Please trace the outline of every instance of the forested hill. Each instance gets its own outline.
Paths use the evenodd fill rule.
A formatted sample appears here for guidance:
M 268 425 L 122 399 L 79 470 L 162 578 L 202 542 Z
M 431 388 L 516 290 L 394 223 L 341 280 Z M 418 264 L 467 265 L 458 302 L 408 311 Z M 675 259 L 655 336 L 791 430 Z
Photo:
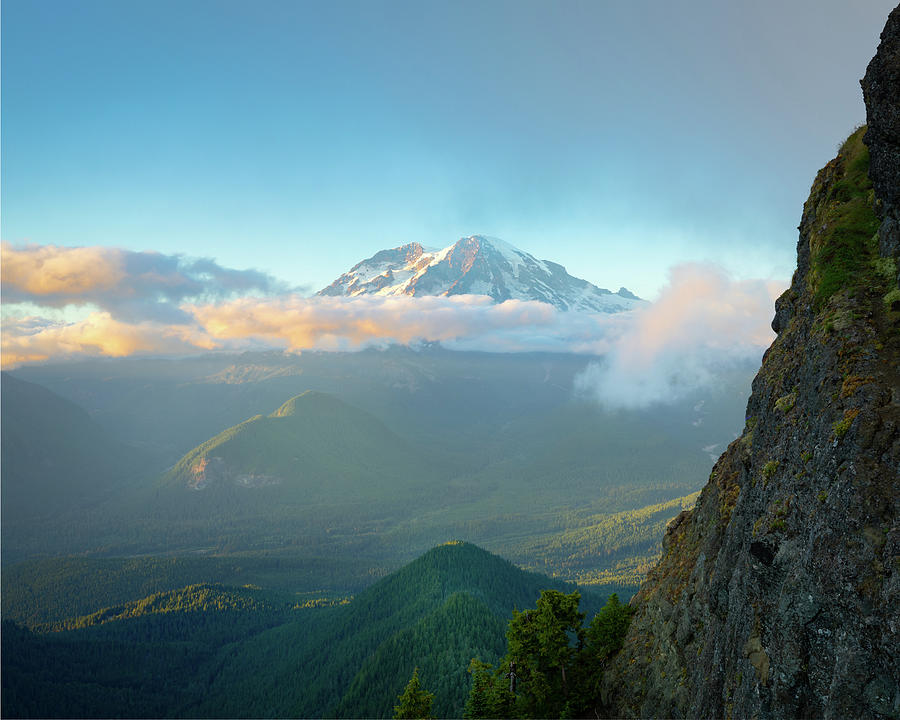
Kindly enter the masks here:
M 430 478 L 429 463 L 416 447 L 391 431 L 380 421 L 368 413 L 357 409 L 330 394 L 307 391 L 290 399 L 268 416 L 257 415 L 220 433 L 186 454 L 167 476 L 166 482 L 185 492 L 212 492 L 229 487 L 238 487 L 245 491 L 238 503 L 247 504 L 247 491 L 263 490 L 271 503 L 292 500 L 308 504 L 312 499 L 341 497 L 350 494 L 381 499 L 387 493 L 408 491 Z
M 357 717 L 390 717 L 394 702 L 416 666 L 425 685 L 436 695 L 433 711 L 440 717 L 460 717 L 469 689 L 468 663 L 474 656 L 493 663 L 504 653 L 506 624 L 514 608 L 533 607 L 542 589 L 551 588 L 572 592 L 574 586 L 521 570 L 504 560 L 469 543 L 453 542 L 438 547 L 366 590 L 311 632 L 297 623 L 277 628 L 227 654 L 210 694 L 191 712 L 204 716 L 231 716 L 244 714 Z M 603 598 L 586 596 L 583 608 L 590 614 L 599 611 Z M 302 667 L 304 682 L 297 683 L 297 668 Z M 267 704 L 272 697 L 279 697 L 277 706 Z
M 469 543 L 453 542 L 438 547 L 359 594 L 350 603 L 324 598 L 314 603 L 259 589 L 201 585 L 159 594 L 115 608 L 96 608 L 94 613 L 33 632 L 4 623 L 3 716 L 96 717 L 126 716 L 217 717 L 389 717 L 399 693 L 416 666 L 424 683 L 436 696 L 433 710 L 438 717 L 460 717 L 471 685 L 467 670 L 473 656 L 495 664 L 506 648 L 505 630 L 513 609 L 532 608 L 544 588 L 571 592 L 575 587 L 521 569 Z M 604 599 L 586 594 L 581 607 L 590 617 L 599 610 Z

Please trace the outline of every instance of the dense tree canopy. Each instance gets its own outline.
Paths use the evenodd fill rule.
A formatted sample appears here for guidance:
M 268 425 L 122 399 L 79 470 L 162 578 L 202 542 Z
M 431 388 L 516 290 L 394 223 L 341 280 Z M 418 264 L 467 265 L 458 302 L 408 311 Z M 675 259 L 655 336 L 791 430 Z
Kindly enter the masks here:
M 599 681 L 607 660 L 621 645 L 631 617 L 631 609 L 612 595 L 603 609 L 595 615 L 587 628 L 583 627 L 584 613 L 578 611 L 580 595 L 577 591 L 567 595 L 555 590 L 544 590 L 538 600 L 536 609 L 522 612 L 514 611 L 507 630 L 507 652 L 495 670 L 488 664 L 473 658 L 469 668 L 473 683 L 465 709 L 466 718 L 521 718 L 578 717 L 593 713 L 599 692 Z

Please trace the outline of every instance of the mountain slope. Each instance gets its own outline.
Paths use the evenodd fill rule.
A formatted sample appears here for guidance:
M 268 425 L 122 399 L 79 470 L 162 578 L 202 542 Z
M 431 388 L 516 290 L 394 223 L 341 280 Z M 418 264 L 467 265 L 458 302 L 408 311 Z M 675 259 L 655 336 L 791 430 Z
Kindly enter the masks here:
M 11 526 L 26 525 L 40 518 L 96 502 L 115 485 L 128 479 L 133 472 L 137 454 L 112 439 L 78 406 L 41 386 L 20 380 L 4 372 L 2 376 L 2 423 L 0 443 L 2 450 L 2 520 L 5 544 Z
M 201 549 L 225 553 L 261 551 L 374 566 L 383 574 L 449 537 L 464 537 L 531 569 L 545 571 L 567 552 L 566 545 L 542 544 L 549 552 L 538 557 L 522 548 L 532 540 L 573 526 L 569 514 L 604 515 L 667 501 L 697 490 L 713 464 L 703 447 L 729 441 L 737 433 L 750 375 L 712 393 L 688 397 L 677 407 L 610 414 L 589 403 L 571 402 L 573 379 L 589 359 L 560 355 L 507 355 L 455 352 L 433 347 L 415 351 L 405 347 L 349 353 L 259 354 L 174 361 L 118 361 L 26 369 L 27 375 L 88 406 L 106 428 L 118 428 L 131 443 L 178 436 L 182 450 L 162 467 L 172 467 L 187 453 L 217 436 L 225 428 L 262 413 L 252 427 L 274 431 L 266 417 L 285 400 L 308 388 L 331 394 L 347 403 L 345 416 L 361 420 L 371 413 L 405 441 L 398 448 L 396 436 L 367 453 L 354 454 L 366 437 L 332 453 L 332 469 L 362 460 L 335 479 L 312 482 L 312 460 L 301 478 L 250 465 L 251 451 L 241 453 L 247 464 L 217 483 L 209 472 L 209 484 L 200 491 L 188 487 L 195 478 L 188 472 L 158 489 L 154 483 L 69 522 L 41 526 L 18 559 L 63 553 L 101 553 L 106 556 L 192 554 Z M 285 441 L 292 448 L 323 428 L 315 427 Z M 316 454 L 354 433 L 312 444 Z M 237 476 L 256 474 L 257 488 L 238 485 Z M 374 480 L 371 466 L 381 457 L 384 471 Z M 263 381 L 248 379 L 265 367 L 271 371 Z M 288 470 L 297 452 L 279 454 Z M 271 463 L 275 453 L 257 452 L 259 462 Z M 356 483 L 363 491 L 341 492 L 339 487 Z M 265 485 L 263 475 L 278 476 L 282 482 Z M 190 390 L 199 384 L 208 389 L 202 395 Z M 202 580 L 227 582 L 214 574 Z M 382 503 L 372 500 L 380 487 Z M 223 456 L 218 448 L 206 456 Z
M 383 251 L 356 265 L 317 294 L 322 296 L 399 295 L 415 296 L 475 294 L 488 295 L 498 302 L 511 299 L 540 301 L 551 304 L 563 311 L 570 310 L 590 312 L 617 312 L 641 306 L 645 303 L 624 288 L 614 293 L 568 274 L 563 266 L 547 261 L 541 261 L 501 240 L 482 236 L 469 236 L 439 251 L 426 251 L 418 242 Z
M 247 639 L 290 618 L 295 622 L 307 621 L 310 611 L 294 608 L 283 597 L 267 594 L 257 589 L 196 585 L 176 591 L 155 594 L 145 599 L 44 628 L 44 633 L 34 633 L 4 619 L 2 635 L 3 672 L 2 713 L 4 717 L 187 717 L 186 708 L 201 691 L 200 681 L 205 681 L 206 665 L 212 662 L 219 647 Z
M 898 145 L 877 145 L 884 133 L 865 134 L 862 127 L 843 144 L 837 157 L 818 173 L 802 215 L 797 264 L 791 287 L 778 299 L 773 327 L 779 335 L 766 354 L 747 407 L 746 430 L 718 460 L 694 510 L 683 513 L 667 528 L 663 557 L 632 602 L 638 611 L 607 683 L 608 712 L 614 717 L 788 717 L 863 718 L 897 717 L 900 704 L 900 658 L 897 653 L 900 622 L 900 523 L 900 291 L 897 286 L 899 247 L 881 241 L 893 228 L 879 228 L 878 211 L 889 225 L 892 217 L 884 209 L 885 181 L 900 183 Z M 892 108 L 868 108 L 870 117 L 900 118 L 900 11 L 893 11 L 864 85 L 894 88 L 875 95 Z M 890 156 L 874 186 L 867 175 L 870 151 Z
M 181 589 L 189 585 L 260 586 L 279 593 L 301 593 L 307 600 L 325 595 L 340 597 L 349 595 L 371 584 L 373 577 L 372 566 L 361 559 L 299 558 L 261 555 L 215 556 L 199 554 L 184 556 L 139 556 L 122 558 L 73 556 L 37 559 L 2 569 L 2 617 L 31 628 L 59 623 L 68 619 L 90 615 L 100 609 L 133 603 L 149 596 Z
M 199 492 L 219 490 L 227 486 L 246 489 L 277 488 L 279 497 L 309 502 L 340 499 L 352 492 L 356 497 L 381 496 L 389 492 L 411 487 L 421 480 L 427 463 L 418 458 L 416 449 L 386 428 L 379 420 L 327 394 L 308 391 L 289 400 L 269 416 L 256 416 L 219 434 L 188 453 L 167 476 L 167 483 Z

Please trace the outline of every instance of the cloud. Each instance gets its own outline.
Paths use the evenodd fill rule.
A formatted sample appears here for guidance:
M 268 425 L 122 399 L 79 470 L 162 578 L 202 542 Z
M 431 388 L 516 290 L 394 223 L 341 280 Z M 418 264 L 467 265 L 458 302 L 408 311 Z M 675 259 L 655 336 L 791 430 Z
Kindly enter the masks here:
M 577 390 L 610 407 L 639 407 L 672 400 L 714 382 L 722 370 L 759 357 L 772 338 L 769 322 L 781 285 L 761 280 L 736 281 L 715 265 L 682 265 L 671 269 L 669 283 L 652 306 L 626 313 L 594 314 L 563 312 L 543 302 L 511 300 L 497 305 L 487 296 L 417 297 L 304 297 L 262 272 L 225 269 L 212 260 L 108 248 L 14 247 L 4 244 L 2 276 L 3 303 L 2 364 L 7 367 L 52 359 L 89 356 L 118 357 L 137 354 L 178 355 L 216 350 L 279 348 L 295 352 L 309 349 L 352 350 L 367 346 L 437 341 L 450 348 L 502 352 L 547 351 L 603 356 L 577 378 Z M 79 307 L 82 317 L 72 322 L 72 313 L 58 308 Z
M 497 305 L 487 296 L 466 295 L 447 297 L 323 297 L 305 298 L 292 295 L 276 299 L 259 299 L 243 298 L 224 303 L 193 306 L 188 308 L 198 323 L 214 338 L 224 340 L 246 339 L 271 343 L 293 350 L 311 349 L 348 350 L 372 344 L 409 343 L 416 341 L 438 341 L 451 343 L 462 340 L 475 340 L 506 332 L 541 329 L 551 335 L 561 313 L 552 306 L 540 302 L 512 300 Z
M 223 302 L 181 305 L 181 309 L 191 321 L 187 323 L 168 324 L 155 321 L 123 322 L 100 310 L 77 322 L 52 321 L 32 316 L 4 318 L 2 351 L 4 366 L 77 356 L 121 356 L 135 354 L 181 354 L 218 349 L 232 350 L 278 348 L 296 352 L 309 349 L 328 350 L 353 350 L 373 345 L 410 344 L 422 341 L 438 341 L 451 348 L 504 352 L 537 351 L 598 353 L 610 347 L 605 336 L 613 336 L 628 323 L 621 316 L 593 315 L 560 312 L 551 305 L 534 301 L 511 300 L 496 305 L 488 296 L 465 295 L 449 297 L 305 297 L 292 294 L 269 298 L 239 298 Z
M 8 367 L 57 359 L 88 356 L 121 357 L 138 354 L 180 354 L 214 349 L 220 346 L 200 329 L 187 325 L 172 325 L 149 321 L 130 323 L 115 320 L 107 311 L 91 312 L 85 319 L 72 323 L 54 322 L 31 316 L 21 318 L 9 317 L 3 319 L 2 348 L 2 365 Z
M 787 284 L 761 280 L 735 280 L 720 267 L 709 264 L 683 264 L 670 269 L 668 282 L 656 302 L 635 314 L 630 324 L 615 340 L 601 362 L 593 363 L 576 378 L 576 388 L 608 407 L 637 408 L 675 400 L 700 388 L 713 385 L 722 371 L 750 361 L 757 362 L 774 337 L 770 325 L 774 301 Z
M 2 245 L 2 270 L 0 285 L 4 304 L 31 303 L 47 307 L 92 306 L 108 312 L 115 318 L 136 322 L 151 320 L 170 323 L 189 323 L 191 318 L 179 307 L 184 301 L 224 299 L 254 291 L 265 294 L 285 291 L 286 286 L 267 274 L 254 270 L 236 270 L 225 268 L 208 258 L 191 259 L 178 255 L 167 255 L 155 252 L 139 252 L 107 247 L 66 247 L 50 245 L 14 246 L 4 241 Z

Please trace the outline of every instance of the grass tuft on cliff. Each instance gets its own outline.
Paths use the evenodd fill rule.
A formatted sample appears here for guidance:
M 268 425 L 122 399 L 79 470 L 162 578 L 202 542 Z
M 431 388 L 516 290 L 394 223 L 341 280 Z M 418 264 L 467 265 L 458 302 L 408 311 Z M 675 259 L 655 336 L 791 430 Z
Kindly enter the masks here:
M 879 222 L 874 211 L 874 194 L 868 174 L 869 164 L 869 151 L 862 141 L 867 127 L 863 126 L 854 131 L 843 144 L 836 159 L 826 167 L 826 173 L 830 170 L 837 178 L 822 201 L 826 205 L 825 212 L 820 214 L 821 219 L 812 230 L 810 236 L 810 251 L 811 271 L 809 277 L 816 310 L 821 310 L 835 294 L 869 282 L 873 278 L 872 265 L 879 260 L 877 234 Z M 817 184 L 824 178 L 820 175 Z

